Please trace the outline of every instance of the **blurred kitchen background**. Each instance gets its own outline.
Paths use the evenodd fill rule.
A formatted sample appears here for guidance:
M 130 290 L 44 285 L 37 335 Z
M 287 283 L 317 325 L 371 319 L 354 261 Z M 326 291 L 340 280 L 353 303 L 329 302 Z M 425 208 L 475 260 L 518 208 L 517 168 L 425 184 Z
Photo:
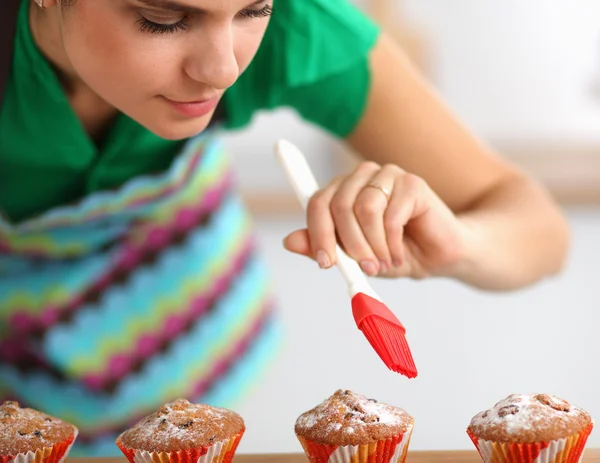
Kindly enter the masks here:
M 373 285 L 406 326 L 420 376 L 412 381 L 387 371 L 354 324 L 343 281 L 335 270 L 321 271 L 314 262 L 284 252 L 280 242 L 287 233 L 303 225 L 303 215 L 272 154 L 274 141 L 283 136 L 303 148 L 322 183 L 351 166 L 353 159 L 331 137 L 301 121 L 294 113 L 284 110 L 259 115 L 251 128 L 227 137 L 248 203 L 255 212 L 257 231 L 270 263 L 283 321 L 282 346 L 263 377 L 234 408 L 244 415 L 249 427 L 240 452 L 293 452 L 301 450 L 292 430 L 296 417 L 342 387 L 406 408 L 417 420 L 411 449 L 454 449 L 473 448 L 464 430 L 473 415 L 511 393 L 544 392 L 555 394 L 583 407 L 600 420 L 600 162 L 600 3 L 595 0 L 558 1 L 522 0 L 364 0 L 359 4 L 399 40 L 457 115 L 481 137 L 545 183 L 564 206 L 571 221 L 574 240 L 569 264 L 561 275 L 526 290 L 507 294 L 486 294 L 451 281 L 373 281 Z M 600 429 L 591 435 L 589 445 L 600 446 Z

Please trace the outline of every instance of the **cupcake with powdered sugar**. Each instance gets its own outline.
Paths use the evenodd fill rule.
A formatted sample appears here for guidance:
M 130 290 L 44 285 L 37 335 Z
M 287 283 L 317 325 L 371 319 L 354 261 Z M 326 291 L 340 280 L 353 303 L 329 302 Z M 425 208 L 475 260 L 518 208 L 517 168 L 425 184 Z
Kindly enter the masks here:
M 311 463 L 360 463 L 374 461 L 385 463 L 401 463 L 405 461 L 414 423 L 413 418 L 401 408 L 379 402 L 348 390 L 338 390 L 330 397 L 314 408 L 302 414 L 296 421 L 295 432 Z
M 227 463 L 231 462 L 245 430 L 244 420 L 238 414 L 230 410 L 202 404 L 193 404 L 183 398 L 164 405 L 154 413 L 145 417 L 118 437 L 116 443 L 131 463 L 166 461 L 220 462 Z
M 20 407 L 18 402 L 8 401 L 0 405 L 0 463 L 25 463 L 29 462 L 46 463 L 63 463 L 78 435 L 78 429 L 73 425 L 54 417 L 33 409 Z
M 552 395 L 546 394 L 512 394 L 495 404 L 491 409 L 483 411 L 473 417 L 468 427 L 467 432 L 485 462 L 509 462 L 562 463 L 579 461 L 583 453 L 585 445 L 595 423 L 586 411 Z

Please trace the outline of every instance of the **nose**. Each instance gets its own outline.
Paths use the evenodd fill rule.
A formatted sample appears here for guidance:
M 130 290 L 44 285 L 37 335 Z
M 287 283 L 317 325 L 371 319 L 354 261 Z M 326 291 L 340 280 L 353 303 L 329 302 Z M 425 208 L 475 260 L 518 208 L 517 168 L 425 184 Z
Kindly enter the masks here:
M 192 44 L 190 54 L 185 66 L 185 71 L 188 76 L 196 81 L 220 90 L 225 90 L 234 84 L 239 75 L 239 67 L 235 52 L 233 31 L 231 25 L 222 25 L 209 30 L 205 30 L 201 37 Z

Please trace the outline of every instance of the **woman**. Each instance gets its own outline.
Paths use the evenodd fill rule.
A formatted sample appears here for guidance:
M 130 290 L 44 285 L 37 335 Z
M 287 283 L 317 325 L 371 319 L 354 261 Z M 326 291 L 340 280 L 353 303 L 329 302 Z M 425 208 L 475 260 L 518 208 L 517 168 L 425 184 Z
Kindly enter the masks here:
M 366 159 L 354 172 L 334 180 L 312 199 L 307 216 L 308 229 L 295 231 L 284 240 L 287 250 L 314 258 L 323 269 L 335 264 L 335 236 L 368 275 L 387 277 L 450 277 L 487 290 L 507 290 L 527 285 L 560 270 L 566 256 L 568 233 L 562 214 L 543 189 L 477 141 L 452 116 L 413 69 L 400 49 L 345 0 L 202 0 L 3 0 L 4 5 L 20 3 L 0 119 L 0 292 L 1 336 L 0 394 L 66 419 L 81 428 L 76 453 L 90 455 L 115 453 L 114 437 L 122 428 L 164 402 L 179 397 L 226 406 L 260 368 L 275 343 L 277 333 L 264 270 L 254 254 L 248 218 L 233 188 L 226 157 L 214 138 L 215 132 L 247 126 L 256 110 L 291 106 L 308 120 L 345 140 Z

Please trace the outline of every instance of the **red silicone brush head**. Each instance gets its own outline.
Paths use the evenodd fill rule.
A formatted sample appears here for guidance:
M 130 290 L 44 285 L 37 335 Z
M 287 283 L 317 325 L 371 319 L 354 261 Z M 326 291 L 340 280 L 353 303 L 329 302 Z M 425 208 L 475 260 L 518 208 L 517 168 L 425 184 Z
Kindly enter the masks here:
M 389 369 L 414 379 L 418 373 L 409 347 L 405 335 L 405 328 L 385 304 L 363 293 L 357 293 L 352 300 L 353 316 L 358 327 L 363 333 L 371 345 Z

